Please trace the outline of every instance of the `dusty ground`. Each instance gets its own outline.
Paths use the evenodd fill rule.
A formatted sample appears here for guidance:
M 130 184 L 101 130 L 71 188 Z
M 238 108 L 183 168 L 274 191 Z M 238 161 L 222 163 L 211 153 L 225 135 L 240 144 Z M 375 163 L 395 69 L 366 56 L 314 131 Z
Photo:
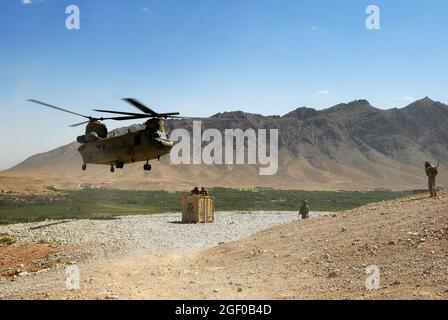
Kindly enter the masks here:
M 69 291 L 65 287 L 66 274 L 63 270 L 31 276 L 19 277 L 13 282 L 0 282 L 0 294 L 5 298 L 74 299 L 306 299 L 448 299 L 448 197 L 443 195 L 442 199 L 434 200 L 421 196 L 371 205 L 332 216 L 317 217 L 306 221 L 298 221 L 272 227 L 245 239 L 219 245 L 205 251 L 173 250 L 169 252 L 158 252 L 141 249 L 119 257 L 112 257 L 80 264 L 81 280 L 80 290 Z M 380 290 L 367 290 L 366 285 L 366 268 L 373 265 L 380 268 Z
M 6 280 L 10 280 L 19 275 L 22 276 L 32 272 L 37 272 L 46 269 L 52 265 L 49 258 L 52 256 L 57 256 L 58 251 L 56 246 L 53 246 L 49 244 L 36 244 L 28 243 L 28 244 L 0 246 L 0 279 Z

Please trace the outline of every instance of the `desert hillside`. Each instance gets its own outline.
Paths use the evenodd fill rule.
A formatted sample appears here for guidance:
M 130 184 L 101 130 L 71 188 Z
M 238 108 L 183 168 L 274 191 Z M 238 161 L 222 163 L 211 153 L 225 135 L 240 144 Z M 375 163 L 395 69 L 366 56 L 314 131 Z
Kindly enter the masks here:
M 0 174 L 0 180 L 4 189 L 43 189 L 47 184 L 62 188 L 77 188 L 85 182 L 98 186 L 138 189 L 188 189 L 193 184 L 230 187 L 241 186 L 263 186 L 279 188 L 324 189 L 390 188 L 399 189 L 426 187 L 426 179 L 422 168 L 425 161 L 440 162 L 442 168 L 438 183 L 445 186 L 448 182 L 448 174 L 442 169 L 448 167 L 448 105 L 425 98 L 401 109 L 381 110 L 373 107 L 365 100 L 360 100 L 319 111 L 308 108 L 299 108 L 283 116 L 264 116 L 239 112 L 233 112 L 215 115 L 201 122 L 203 129 L 216 128 L 222 132 L 228 128 L 279 129 L 279 170 L 276 176 L 259 176 L 257 166 L 240 165 L 236 166 L 172 165 L 168 156 L 159 161 L 153 162 L 153 169 L 149 174 L 143 171 L 140 164 L 129 165 L 113 174 L 105 166 L 89 166 L 86 172 L 81 171 L 81 158 L 77 151 L 78 143 L 72 143 L 42 154 L 36 155 Z M 172 120 L 167 123 L 168 133 L 177 128 L 184 128 L 192 133 L 192 122 L 185 120 Z M 126 129 L 118 129 L 114 134 L 121 134 Z M 134 130 L 142 127 L 137 125 L 129 129 Z
M 372 204 L 336 215 L 290 223 L 263 231 L 248 239 L 223 245 L 208 251 L 197 262 L 195 269 L 208 268 L 209 272 L 204 275 L 211 286 L 228 288 L 220 298 L 281 299 L 355 299 L 359 298 L 398 299 L 448 299 L 448 198 L 433 200 L 424 195 L 387 202 Z M 380 289 L 371 291 L 366 289 L 366 269 L 370 266 L 378 266 L 380 273 Z M 239 294 L 235 294 L 238 286 L 244 290 Z

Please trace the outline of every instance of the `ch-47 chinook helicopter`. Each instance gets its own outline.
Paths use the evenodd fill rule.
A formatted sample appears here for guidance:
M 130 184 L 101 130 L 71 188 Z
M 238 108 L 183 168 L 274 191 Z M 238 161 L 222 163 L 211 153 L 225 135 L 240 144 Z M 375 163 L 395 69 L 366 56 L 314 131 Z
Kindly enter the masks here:
M 181 117 L 178 112 L 162 113 L 158 113 L 132 98 L 122 99 L 144 113 L 136 113 L 94 109 L 94 111 L 113 114 L 122 115 L 115 117 L 101 117 L 97 118 L 80 114 L 43 102 L 32 99 L 28 101 L 61 111 L 73 114 L 89 120 L 72 125 L 71 127 L 87 124 L 85 134 L 77 137 L 77 141 L 82 145 L 78 148 L 84 162 L 82 166 L 84 172 L 87 168 L 87 164 L 97 164 L 110 166 L 110 171 L 114 172 L 115 168 L 122 169 L 125 164 L 146 161 L 143 168 L 146 172 L 151 170 L 150 160 L 157 159 L 169 153 L 174 145 L 174 141 L 168 139 L 165 130 L 165 125 L 164 120 L 170 118 L 185 119 L 188 117 Z M 117 136 L 108 136 L 107 126 L 100 121 L 109 120 L 121 121 L 134 119 L 148 119 L 145 123 L 145 129 L 135 132 L 129 132 L 125 134 Z

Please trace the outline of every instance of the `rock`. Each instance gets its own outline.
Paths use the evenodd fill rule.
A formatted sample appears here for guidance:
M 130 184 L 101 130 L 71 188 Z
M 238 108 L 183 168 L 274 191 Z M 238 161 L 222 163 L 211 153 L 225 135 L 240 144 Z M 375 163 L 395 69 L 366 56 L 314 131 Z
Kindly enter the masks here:
M 242 292 L 243 290 L 240 286 L 237 290 L 237 292 Z
M 335 270 L 330 271 L 328 275 L 329 278 L 335 278 L 339 276 L 340 272 L 340 270 L 339 269 L 335 269 Z
M 397 243 L 397 241 L 393 240 L 392 240 L 388 242 L 388 245 L 396 245 Z
M 214 293 L 218 293 L 221 291 L 218 289 L 214 289 L 213 291 Z
M 6 245 L 10 245 L 14 243 L 15 241 L 13 237 L 11 235 L 7 234 L 4 234 L 0 235 L 0 244 Z
M 25 272 L 21 272 L 17 275 L 21 277 L 27 276 L 30 274 L 28 272 L 24 271 Z
M 9 277 L 17 276 L 21 271 L 22 270 L 8 269 L 4 274 Z

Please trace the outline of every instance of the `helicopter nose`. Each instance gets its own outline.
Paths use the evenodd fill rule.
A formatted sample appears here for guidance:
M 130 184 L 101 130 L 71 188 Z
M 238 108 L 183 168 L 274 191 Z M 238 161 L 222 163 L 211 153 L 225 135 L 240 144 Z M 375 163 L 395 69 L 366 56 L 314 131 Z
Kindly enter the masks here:
M 169 152 L 174 145 L 174 141 L 165 139 L 155 139 L 157 142 L 160 149 L 164 149 L 168 151 Z
M 171 149 L 174 145 L 174 141 L 168 140 L 164 140 L 162 143 L 162 145 L 166 148 L 167 148 Z

